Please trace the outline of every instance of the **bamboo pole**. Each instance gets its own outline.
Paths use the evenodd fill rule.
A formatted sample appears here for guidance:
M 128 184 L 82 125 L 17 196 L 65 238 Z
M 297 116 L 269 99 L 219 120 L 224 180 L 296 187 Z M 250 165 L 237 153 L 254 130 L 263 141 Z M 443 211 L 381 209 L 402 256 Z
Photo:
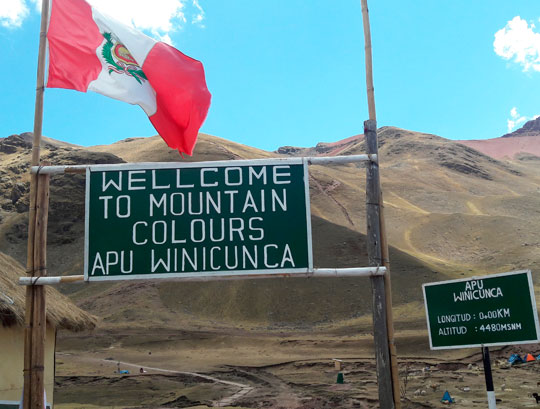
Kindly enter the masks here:
M 365 57 L 366 79 L 369 114 L 369 119 L 376 121 L 376 115 L 374 93 L 372 62 L 372 53 L 371 38 L 369 17 L 369 13 L 367 4 L 367 0 L 361 0 L 364 32 L 365 46 Z
M 43 103 L 46 48 L 46 38 L 49 9 L 49 0 L 42 0 L 42 9 L 37 70 L 33 139 L 31 165 L 36 166 L 40 164 L 40 150 L 43 115 Z M 24 363 L 23 373 L 24 377 L 23 409 L 30 409 L 33 405 L 33 401 L 43 402 L 43 390 L 36 396 L 32 395 L 33 367 L 33 355 L 34 351 L 33 340 L 34 318 L 36 287 L 30 285 L 26 291 Z M 36 246 L 35 236 L 36 226 L 36 201 L 38 186 L 38 178 L 37 174 L 30 174 L 30 199 L 27 254 L 27 276 L 35 276 L 36 272 L 34 255 Z M 44 302 L 44 294 L 38 298 Z
M 379 179 L 377 183 L 379 184 L 379 222 L 381 254 L 381 264 L 387 268 L 387 272 L 384 277 L 384 284 L 385 290 L 387 333 L 390 357 L 393 396 L 394 404 L 396 409 L 401 409 L 399 381 L 399 372 L 395 342 L 393 319 L 393 313 L 391 283 L 389 254 L 385 222 L 383 197 Z M 376 115 L 373 78 L 371 35 L 367 0 L 361 0 L 365 43 L 366 84 L 369 114 L 369 119 L 375 122 L 375 141 L 376 139 Z M 367 153 L 379 153 L 376 145 L 376 151 Z
M 45 84 L 45 73 L 46 51 L 47 42 L 46 35 L 47 35 L 49 10 L 49 0 L 42 0 L 42 7 L 40 33 L 37 74 L 35 103 L 34 124 L 33 144 L 32 149 L 32 166 L 37 166 L 40 162 L 40 147 L 42 134 L 43 112 L 43 99 Z

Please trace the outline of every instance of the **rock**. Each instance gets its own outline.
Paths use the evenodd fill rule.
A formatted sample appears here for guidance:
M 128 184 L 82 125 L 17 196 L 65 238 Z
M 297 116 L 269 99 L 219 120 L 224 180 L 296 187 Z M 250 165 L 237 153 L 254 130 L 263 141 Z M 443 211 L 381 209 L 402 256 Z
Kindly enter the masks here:
M 1 144 L 0 142 L 0 152 L 6 153 L 7 154 L 11 154 L 16 152 L 17 151 L 17 147 L 12 145 L 6 144 Z
M 23 213 L 28 211 L 29 210 L 29 206 L 28 203 L 20 202 L 19 202 L 15 204 L 15 208 L 18 213 Z
M 276 152 L 280 154 L 293 155 L 301 153 L 303 150 L 304 149 L 292 146 L 282 146 L 281 148 L 280 146 Z
M 11 191 L 10 197 L 12 204 L 16 204 L 19 200 L 26 192 L 27 190 L 25 184 L 21 183 L 16 183 L 13 187 Z
M 25 163 L 22 163 L 18 165 L 13 165 L 8 167 L 8 170 L 13 173 L 18 175 L 27 171 L 29 167 L 29 164 Z
M 440 384 L 432 382 L 431 382 L 426 385 L 434 391 L 436 391 L 440 386 Z

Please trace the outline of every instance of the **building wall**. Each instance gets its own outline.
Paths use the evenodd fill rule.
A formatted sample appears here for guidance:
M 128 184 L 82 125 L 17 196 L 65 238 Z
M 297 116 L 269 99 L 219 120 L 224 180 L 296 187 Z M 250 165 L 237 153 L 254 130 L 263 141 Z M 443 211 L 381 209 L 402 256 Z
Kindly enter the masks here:
M 5 327 L 0 325 L 0 409 L 6 409 L 19 402 L 22 395 L 23 384 L 24 348 L 24 328 L 19 326 Z M 45 386 L 47 399 L 47 403 L 52 406 L 53 399 L 54 377 L 55 330 L 52 328 L 47 328 L 46 333 L 45 358 Z

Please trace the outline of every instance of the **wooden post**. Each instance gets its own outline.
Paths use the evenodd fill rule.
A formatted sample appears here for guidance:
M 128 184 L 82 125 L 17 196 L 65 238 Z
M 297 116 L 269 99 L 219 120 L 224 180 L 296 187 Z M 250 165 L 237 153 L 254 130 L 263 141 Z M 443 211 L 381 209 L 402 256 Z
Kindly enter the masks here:
M 23 409 L 43 407 L 43 386 L 37 395 L 33 394 L 33 384 L 35 380 L 34 371 L 36 367 L 35 353 L 38 359 L 40 355 L 44 355 L 45 344 L 33 344 L 36 340 L 41 339 L 40 333 L 45 331 L 45 324 L 39 317 L 45 313 L 45 298 L 42 286 L 27 286 L 26 293 L 24 363 L 23 373 L 24 377 Z M 46 47 L 46 38 L 49 9 L 49 0 L 42 0 L 42 8 L 40 32 L 36 89 L 33 143 L 31 165 L 36 167 L 40 162 L 40 149 L 42 129 Z M 42 271 L 36 268 L 36 249 L 38 245 L 36 241 L 36 211 L 38 188 L 38 176 L 31 173 L 30 188 L 30 199 L 27 256 L 27 276 L 34 276 L 41 275 Z M 47 249 L 43 248 L 38 251 L 37 261 L 44 261 L 41 254 L 45 254 Z M 34 325 L 40 327 L 37 335 L 33 334 Z M 48 197 L 48 177 L 46 189 Z M 38 318 L 34 313 L 38 308 Z M 43 240 L 39 245 L 46 245 Z M 46 230 L 46 219 L 44 224 Z M 41 224 L 43 228 L 43 218 Z M 48 209 L 48 200 L 46 206 Z M 44 268 L 45 264 L 40 266 Z
M 392 298 L 389 254 L 386 233 L 382 193 L 380 191 L 379 202 L 379 212 L 380 238 L 382 265 L 386 267 L 387 271 L 384 277 L 384 284 L 386 297 L 386 312 L 387 332 L 390 356 L 391 369 L 394 404 L 396 409 L 401 409 L 399 382 L 399 370 L 397 362 L 397 354 L 395 345 L 394 334 L 392 306 Z M 361 0 L 364 32 L 365 47 L 366 84 L 369 114 L 369 119 L 375 122 L 374 130 L 374 140 L 373 144 L 376 153 L 378 150 L 377 146 L 376 127 L 376 114 L 374 94 L 373 72 L 372 63 L 372 51 L 369 12 L 367 4 L 367 0 Z M 380 190 L 380 182 L 378 172 L 377 173 L 377 184 Z M 365 133 L 366 137 L 367 142 L 367 133 Z
M 379 391 L 379 402 L 382 409 L 395 409 L 389 350 L 387 324 L 386 298 L 384 277 L 374 275 L 371 279 L 373 299 L 373 316 L 374 336 L 377 371 L 377 379 Z M 382 259 L 380 225 L 380 198 L 379 167 L 377 162 L 369 162 L 367 169 L 366 191 L 367 219 L 367 245 L 369 262 L 369 266 L 382 266 Z M 364 132 L 368 154 L 377 154 L 376 121 L 369 120 L 364 122 Z
M 26 290 L 25 311 L 24 353 L 24 367 L 23 372 L 24 376 L 23 397 L 23 409 L 30 409 L 31 394 L 32 356 L 32 333 L 34 294 L 36 286 L 27 286 Z M 34 276 L 34 242 L 36 203 L 36 194 L 37 182 L 37 175 L 31 175 L 30 207 L 29 212 L 28 237 L 27 254 L 27 276 L 31 277 Z
M 46 327 L 46 311 L 45 286 L 37 285 L 34 289 L 32 334 L 31 373 L 31 404 L 30 409 L 43 409 L 44 389 L 44 373 L 45 351 Z M 49 175 L 38 175 L 38 186 L 36 198 L 36 214 L 34 256 L 34 267 L 36 276 L 46 276 L 46 251 L 49 198 Z
M 388 246 L 385 223 L 383 194 L 381 189 L 380 198 L 380 226 L 381 238 L 382 264 L 387 270 L 384 276 L 386 300 L 386 308 L 387 326 L 389 347 L 392 379 L 394 399 L 394 404 L 396 409 L 401 409 L 399 370 L 397 360 L 397 353 L 395 343 L 393 319 L 392 288 L 391 287 L 390 263 Z

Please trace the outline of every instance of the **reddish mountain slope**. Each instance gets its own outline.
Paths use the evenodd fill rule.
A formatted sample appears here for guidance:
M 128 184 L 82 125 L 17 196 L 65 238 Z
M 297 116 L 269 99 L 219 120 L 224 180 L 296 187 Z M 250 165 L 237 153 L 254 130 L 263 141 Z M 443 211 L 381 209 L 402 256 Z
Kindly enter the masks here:
M 496 159 L 511 159 L 515 158 L 519 155 L 529 155 L 540 156 L 540 117 L 526 123 L 522 128 L 498 138 L 483 140 L 470 140 L 456 141 Z

